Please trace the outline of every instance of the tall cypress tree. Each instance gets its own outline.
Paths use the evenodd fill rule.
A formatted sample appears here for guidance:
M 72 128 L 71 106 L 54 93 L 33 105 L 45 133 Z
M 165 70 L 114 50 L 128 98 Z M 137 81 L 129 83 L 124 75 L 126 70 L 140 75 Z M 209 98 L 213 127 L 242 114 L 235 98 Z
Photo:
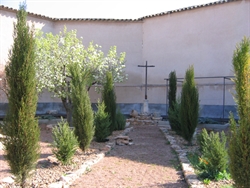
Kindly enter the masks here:
M 169 103 L 169 109 L 173 109 L 174 107 L 175 102 L 176 104 L 176 98 L 177 82 L 176 73 L 177 72 L 173 71 L 171 73 L 170 71 L 169 78 L 169 91 L 168 95 Z
M 75 133 L 78 138 L 79 145 L 82 151 L 85 151 L 89 146 L 93 138 L 95 129 L 94 124 L 94 117 L 89 96 L 86 88 L 87 86 L 86 81 L 87 77 L 86 75 L 89 71 L 85 71 L 81 72 L 79 65 L 75 63 L 69 66 L 69 69 L 72 76 L 71 83 L 71 90 L 72 88 L 71 97 L 73 105 L 72 118 L 73 116 L 73 125 L 75 128 Z
M 186 139 L 191 145 L 192 138 L 198 123 L 199 111 L 199 94 L 194 79 L 194 70 L 193 66 L 190 66 L 188 70 L 186 71 L 185 80 L 182 87 L 181 100 L 180 113 L 181 129 L 181 133 L 184 139 Z
M 233 114 L 230 114 L 231 138 L 230 136 L 229 153 L 230 161 L 229 166 L 230 172 L 235 183 L 235 187 L 250 188 L 250 178 L 249 180 L 250 172 L 250 159 L 249 155 L 250 151 L 250 115 L 250 79 L 249 81 L 250 73 L 250 38 L 245 38 L 237 46 L 234 52 L 233 60 L 233 64 L 235 76 L 234 80 L 236 93 L 235 98 L 237 104 L 237 108 L 239 119 L 239 126 L 236 125 Z
M 169 91 L 168 96 L 169 102 L 168 117 L 171 128 L 173 130 L 178 134 L 181 134 L 181 130 L 180 115 L 180 101 L 177 101 L 176 99 L 177 81 L 176 75 L 175 71 L 171 71 L 169 75 Z
M 110 115 L 110 123 L 111 121 L 110 130 L 110 134 L 115 130 L 117 130 L 116 123 L 116 97 L 113 84 L 113 79 L 112 74 L 111 72 L 107 72 L 106 77 L 106 81 L 104 85 L 104 87 L 102 93 L 102 99 L 104 102 L 106 107 L 105 111 Z
M 3 143 L 5 147 L 5 157 L 10 166 L 11 172 L 16 177 L 16 181 L 21 183 L 21 187 L 25 187 L 26 181 L 30 173 L 29 173 L 35 166 L 36 162 L 39 157 L 39 141 L 40 133 L 37 120 L 36 120 L 35 116 L 37 101 L 36 83 L 35 74 L 35 66 L 34 62 L 35 58 L 34 47 L 34 30 L 29 27 L 26 22 L 27 13 L 25 3 L 22 3 L 17 14 L 17 22 L 14 26 L 14 34 L 13 32 L 14 43 L 11 50 L 10 50 L 8 63 L 5 68 L 8 87 L 7 95 L 8 99 L 8 110 L 4 121 L 3 132 L 6 136 L 6 138 Z

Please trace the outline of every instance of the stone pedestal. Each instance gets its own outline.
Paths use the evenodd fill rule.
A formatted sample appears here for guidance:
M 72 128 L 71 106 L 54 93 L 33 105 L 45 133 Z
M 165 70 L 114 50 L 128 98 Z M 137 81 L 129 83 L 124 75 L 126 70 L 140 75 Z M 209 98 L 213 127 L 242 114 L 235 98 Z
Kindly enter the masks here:
M 145 115 L 149 114 L 148 101 L 149 100 L 144 100 L 142 108 L 142 114 L 146 114 Z

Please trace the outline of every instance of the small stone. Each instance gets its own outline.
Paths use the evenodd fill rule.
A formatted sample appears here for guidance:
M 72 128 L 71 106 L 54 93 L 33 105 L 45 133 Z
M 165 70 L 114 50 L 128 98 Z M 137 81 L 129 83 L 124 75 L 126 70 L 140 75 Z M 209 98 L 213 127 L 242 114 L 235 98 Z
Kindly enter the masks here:
M 63 188 L 64 187 L 62 182 L 55 182 L 57 183 L 52 183 L 48 185 L 48 188 Z
M 110 151 L 111 150 L 111 146 L 107 145 L 105 147 L 100 150 L 105 152 L 105 153 Z
M 134 117 L 138 116 L 138 112 L 136 110 L 132 110 L 130 114 L 132 118 L 133 117 L 136 118 Z
M 1 181 L 4 183 L 6 183 L 11 184 L 15 182 L 13 178 L 11 177 L 5 177 L 7 178 L 3 178 Z
M 0 150 L 3 150 L 4 149 L 4 145 L 0 142 Z
M 58 165 L 59 163 L 59 162 L 56 157 L 50 156 L 46 158 L 48 159 L 48 161 L 53 164 Z
M 60 181 L 65 182 L 68 184 L 72 181 L 72 178 L 69 176 L 61 176 L 60 179 Z
M 56 125 L 57 124 L 48 124 L 46 127 L 47 132 L 48 131 L 51 131 Z

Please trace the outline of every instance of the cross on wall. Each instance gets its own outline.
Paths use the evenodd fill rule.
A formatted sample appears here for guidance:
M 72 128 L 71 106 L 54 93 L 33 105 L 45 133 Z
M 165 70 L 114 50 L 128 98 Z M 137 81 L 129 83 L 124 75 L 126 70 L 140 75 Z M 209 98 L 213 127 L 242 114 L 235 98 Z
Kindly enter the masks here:
M 146 68 L 145 75 L 145 100 L 147 100 L 147 68 L 150 67 L 156 67 L 153 65 L 148 65 L 146 60 L 146 65 L 138 65 L 138 67 L 145 67 Z

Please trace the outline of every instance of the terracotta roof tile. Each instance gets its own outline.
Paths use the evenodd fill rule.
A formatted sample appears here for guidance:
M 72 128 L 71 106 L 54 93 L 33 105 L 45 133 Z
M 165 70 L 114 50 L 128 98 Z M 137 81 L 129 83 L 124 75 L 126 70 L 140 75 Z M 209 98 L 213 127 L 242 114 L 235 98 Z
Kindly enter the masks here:
M 215 5 L 231 2 L 238 1 L 244 1 L 242 0 L 222 0 L 214 2 L 204 4 L 187 7 L 182 8 L 174 10 L 172 10 L 155 14 L 148 15 L 135 19 L 117 19 L 107 18 L 109 19 L 103 18 L 53 18 L 43 15 L 33 13 L 29 12 L 28 13 L 29 16 L 33 16 L 51 20 L 56 21 L 109 21 L 128 22 L 141 21 L 144 19 L 149 18 L 166 15 L 167 14 L 171 14 L 185 11 L 200 8 Z M 3 9 L 15 12 L 18 10 L 2 5 L 0 5 L 0 9 Z

